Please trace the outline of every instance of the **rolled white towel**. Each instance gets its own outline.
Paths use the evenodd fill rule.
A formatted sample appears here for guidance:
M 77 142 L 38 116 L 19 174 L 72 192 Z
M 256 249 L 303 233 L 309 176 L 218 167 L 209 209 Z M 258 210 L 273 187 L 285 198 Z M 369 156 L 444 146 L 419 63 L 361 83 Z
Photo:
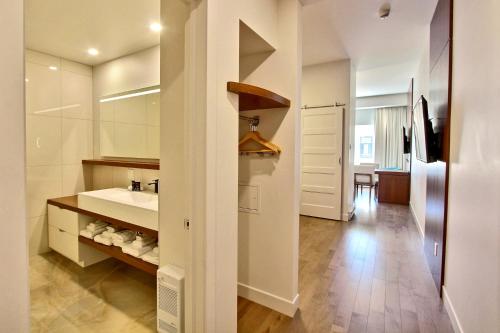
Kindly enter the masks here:
M 84 237 L 89 239 L 93 239 L 93 236 L 91 231 L 84 229 L 85 230 L 81 230 L 79 234 Z
M 87 230 L 91 231 L 95 231 L 101 229 L 105 229 L 108 224 L 104 222 L 100 221 L 95 221 L 97 222 L 92 222 L 87 225 Z
M 107 231 L 111 233 L 115 233 L 122 230 L 124 228 L 122 228 L 115 226 L 110 225 L 106 227 Z
M 112 240 L 112 244 L 115 246 L 122 248 L 125 246 L 129 245 L 133 242 L 131 241 L 123 242 L 113 239 Z
M 159 259 L 158 254 L 154 252 L 154 249 L 142 255 L 141 259 L 152 264 L 158 265 L 159 263 Z
M 136 248 L 132 245 L 130 244 L 122 247 L 122 251 L 125 253 L 138 258 L 142 256 L 143 254 L 152 250 L 152 246 L 148 246 L 140 248 Z
M 121 242 L 132 241 L 134 240 L 136 234 L 134 231 L 128 230 L 123 230 L 125 231 L 120 231 L 112 234 L 111 236 L 113 240 L 117 239 L 116 240 Z
M 106 238 L 109 238 L 111 240 L 113 233 L 107 230 L 105 231 L 101 234 L 101 235 Z
M 90 222 L 89 221 L 88 225 L 101 226 L 103 226 L 109 224 L 103 221 L 97 220 L 96 221 Z
M 156 245 L 153 249 L 153 252 L 158 255 L 159 253 L 159 249 L 157 243 Z
M 138 233 L 136 236 L 135 240 L 140 240 L 140 241 L 144 240 L 151 239 L 151 236 L 142 234 L 143 233 Z
M 141 240 L 137 240 L 137 237 L 136 240 L 132 243 L 134 247 L 138 249 L 147 246 L 156 242 L 156 239 L 152 238 L 146 238 Z
M 95 236 L 94 239 L 95 242 L 100 243 L 111 247 L 112 243 L 111 239 L 106 237 L 102 236 L 102 234 L 99 234 Z
M 106 229 L 103 228 L 95 231 L 86 230 L 88 229 L 81 230 L 79 234 L 84 237 L 91 239 L 92 239 L 97 235 L 101 233 Z

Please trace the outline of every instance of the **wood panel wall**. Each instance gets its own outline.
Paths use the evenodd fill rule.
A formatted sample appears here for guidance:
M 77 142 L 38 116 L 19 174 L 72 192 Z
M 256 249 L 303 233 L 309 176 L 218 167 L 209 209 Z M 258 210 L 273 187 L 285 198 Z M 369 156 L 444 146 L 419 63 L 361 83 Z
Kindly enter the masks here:
M 449 139 L 451 102 L 452 22 L 452 12 L 453 0 L 439 0 L 430 28 L 430 82 L 429 115 L 432 120 L 434 130 L 439 132 L 441 144 L 441 156 L 438 162 L 427 164 L 427 193 L 424 249 L 431 273 L 437 288 L 440 292 L 444 281 L 444 269 L 446 238 L 446 231 L 448 184 L 449 154 Z

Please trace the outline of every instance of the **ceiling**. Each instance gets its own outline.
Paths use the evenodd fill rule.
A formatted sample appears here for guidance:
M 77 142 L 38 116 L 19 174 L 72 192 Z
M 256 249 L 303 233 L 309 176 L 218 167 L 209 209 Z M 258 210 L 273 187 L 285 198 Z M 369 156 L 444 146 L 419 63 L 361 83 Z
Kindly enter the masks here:
M 149 24 L 160 21 L 160 0 L 34 0 L 26 0 L 26 44 L 28 48 L 65 58 L 89 65 L 95 65 L 159 44 L 159 34 L 149 30 Z M 100 54 L 94 57 L 87 54 L 88 48 L 96 48 Z
M 408 89 L 410 77 L 414 77 L 418 62 L 428 39 L 429 24 L 436 6 L 437 0 L 329 0 L 303 0 L 304 5 L 303 18 L 303 64 L 308 65 L 345 59 L 351 59 L 357 70 L 357 96 L 365 96 L 404 92 Z M 387 1 L 391 3 L 391 13 L 389 18 L 383 21 L 378 18 L 378 8 Z

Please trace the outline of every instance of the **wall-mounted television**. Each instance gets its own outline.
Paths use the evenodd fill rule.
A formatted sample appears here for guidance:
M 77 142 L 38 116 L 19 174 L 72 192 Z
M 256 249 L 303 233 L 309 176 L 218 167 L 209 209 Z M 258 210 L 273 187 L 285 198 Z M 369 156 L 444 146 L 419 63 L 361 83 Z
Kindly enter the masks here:
M 410 154 L 411 152 L 411 143 L 409 137 L 410 136 L 406 134 L 412 130 L 408 129 L 408 131 L 403 125 L 403 130 L 402 128 L 403 134 L 403 154 Z
M 428 104 L 424 96 L 421 96 L 413 110 L 413 131 L 415 140 L 414 144 L 415 148 L 416 158 L 421 161 L 427 163 L 431 163 L 437 161 L 438 157 L 437 144 L 437 137 L 433 130 L 433 126 L 431 120 L 429 119 Z

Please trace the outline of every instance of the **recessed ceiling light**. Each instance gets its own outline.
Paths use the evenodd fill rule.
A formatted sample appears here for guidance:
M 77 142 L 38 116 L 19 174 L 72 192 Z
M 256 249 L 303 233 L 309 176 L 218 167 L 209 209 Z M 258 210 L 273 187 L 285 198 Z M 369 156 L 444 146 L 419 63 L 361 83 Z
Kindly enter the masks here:
M 59 69 L 55 66 L 49 66 L 49 69 L 53 71 L 57 71 Z
M 151 31 L 158 32 L 162 30 L 162 27 L 160 23 L 154 22 L 155 23 L 151 23 L 149 27 Z
M 88 54 L 94 56 L 98 55 L 99 53 L 99 51 L 97 49 L 93 48 L 89 48 L 87 51 Z

